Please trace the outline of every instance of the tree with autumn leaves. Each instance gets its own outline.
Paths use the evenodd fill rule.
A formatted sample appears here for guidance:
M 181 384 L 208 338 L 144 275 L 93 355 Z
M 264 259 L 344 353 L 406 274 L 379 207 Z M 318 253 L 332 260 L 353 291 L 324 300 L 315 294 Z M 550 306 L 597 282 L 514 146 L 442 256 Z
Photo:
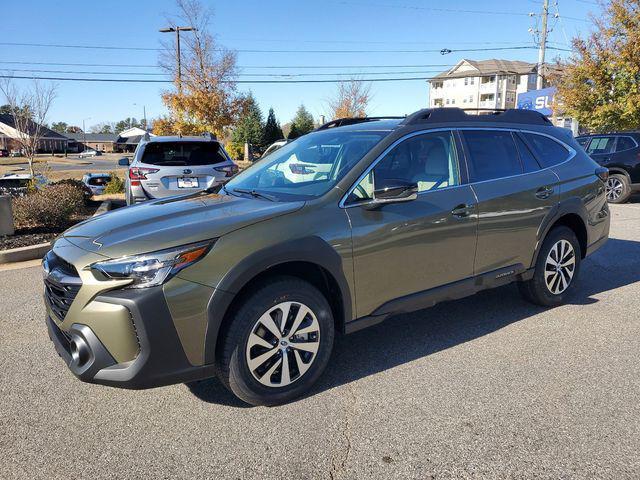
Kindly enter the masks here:
M 566 114 L 576 118 L 581 125 L 593 131 L 606 131 L 636 129 L 640 128 L 640 0 L 612 0 L 607 4 L 603 4 L 603 13 L 598 19 L 594 18 L 595 30 L 585 39 L 578 38 L 573 41 L 574 54 L 566 63 L 562 64 L 562 73 L 557 79 L 558 92 L 557 99 L 558 105 Z
M 234 124 L 245 109 L 248 97 L 237 91 L 236 81 L 237 77 L 236 53 L 220 46 L 208 30 L 213 15 L 197 0 L 176 0 L 180 13 L 173 23 L 192 26 L 196 29 L 181 36 L 181 68 L 179 73 L 175 58 L 176 45 L 172 42 L 166 45 L 165 51 L 160 60 L 160 64 L 174 80 L 174 88 L 163 93 L 162 98 L 170 114 L 158 119 L 153 124 L 153 132 L 159 135 L 179 134 L 192 135 L 210 132 L 223 137 L 226 128 Z

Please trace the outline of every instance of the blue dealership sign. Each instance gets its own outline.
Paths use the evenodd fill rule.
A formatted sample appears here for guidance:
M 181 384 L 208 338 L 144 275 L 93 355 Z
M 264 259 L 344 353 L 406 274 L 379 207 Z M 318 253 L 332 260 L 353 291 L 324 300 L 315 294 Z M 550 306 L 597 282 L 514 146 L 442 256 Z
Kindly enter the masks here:
M 517 100 L 517 108 L 520 109 L 534 110 L 548 116 L 552 114 L 552 105 L 554 96 L 557 90 L 556 87 L 550 87 L 545 89 L 535 90 L 519 94 Z

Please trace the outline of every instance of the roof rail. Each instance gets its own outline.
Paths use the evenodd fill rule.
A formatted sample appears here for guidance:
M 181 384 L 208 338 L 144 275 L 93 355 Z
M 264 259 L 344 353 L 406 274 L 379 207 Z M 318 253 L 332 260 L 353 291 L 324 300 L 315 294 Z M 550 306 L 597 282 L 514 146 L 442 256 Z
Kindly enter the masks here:
M 401 119 L 406 118 L 403 116 L 379 116 L 375 117 L 349 117 L 337 119 L 333 120 L 322 125 L 316 128 L 315 131 L 327 130 L 327 129 L 349 125 L 368 122 L 373 121 L 389 119 Z
M 552 125 L 551 121 L 545 116 L 538 112 L 532 110 L 516 109 L 496 109 L 472 108 L 468 109 L 452 108 L 430 108 L 420 110 L 408 116 L 401 124 L 404 125 L 412 125 L 424 123 L 469 122 L 503 122 L 518 123 L 540 125 Z M 465 111 L 488 112 L 487 114 L 469 115 Z

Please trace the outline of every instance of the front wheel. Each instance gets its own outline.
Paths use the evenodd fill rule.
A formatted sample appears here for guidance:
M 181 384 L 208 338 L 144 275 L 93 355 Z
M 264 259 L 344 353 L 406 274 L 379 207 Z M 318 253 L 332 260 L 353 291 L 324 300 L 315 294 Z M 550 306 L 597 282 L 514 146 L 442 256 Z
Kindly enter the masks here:
M 220 380 L 240 399 L 252 405 L 275 405 L 285 403 L 303 394 L 316 382 L 328 363 L 334 340 L 334 322 L 330 306 L 322 293 L 308 283 L 293 277 L 277 277 L 257 287 L 253 293 L 245 297 L 232 313 L 218 349 L 217 373 Z
M 575 287 L 575 283 L 579 272 L 581 257 L 581 250 L 580 245 L 573 230 L 565 226 L 554 227 L 549 233 L 542 244 L 536 263 L 533 277 L 527 281 L 519 283 L 520 291 L 527 300 L 535 304 L 546 306 L 556 306 L 562 304 Z

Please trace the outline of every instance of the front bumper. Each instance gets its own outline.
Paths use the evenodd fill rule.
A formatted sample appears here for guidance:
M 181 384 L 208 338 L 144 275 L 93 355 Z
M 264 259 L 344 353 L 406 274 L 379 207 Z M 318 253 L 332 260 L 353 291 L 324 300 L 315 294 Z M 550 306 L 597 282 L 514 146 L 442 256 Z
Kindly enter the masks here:
M 130 314 L 139 346 L 139 351 L 136 357 L 128 361 L 118 363 L 89 326 L 79 323 L 74 323 L 65 331 L 59 327 L 47 302 L 47 317 L 46 321 L 50 337 L 58 353 L 66 363 L 71 371 L 82 381 L 125 388 L 137 389 L 148 388 L 190 381 L 211 377 L 215 375 L 213 365 L 194 366 L 189 361 L 181 343 L 170 313 L 162 287 L 155 287 L 141 290 L 115 290 L 99 294 L 93 301 L 125 308 Z

